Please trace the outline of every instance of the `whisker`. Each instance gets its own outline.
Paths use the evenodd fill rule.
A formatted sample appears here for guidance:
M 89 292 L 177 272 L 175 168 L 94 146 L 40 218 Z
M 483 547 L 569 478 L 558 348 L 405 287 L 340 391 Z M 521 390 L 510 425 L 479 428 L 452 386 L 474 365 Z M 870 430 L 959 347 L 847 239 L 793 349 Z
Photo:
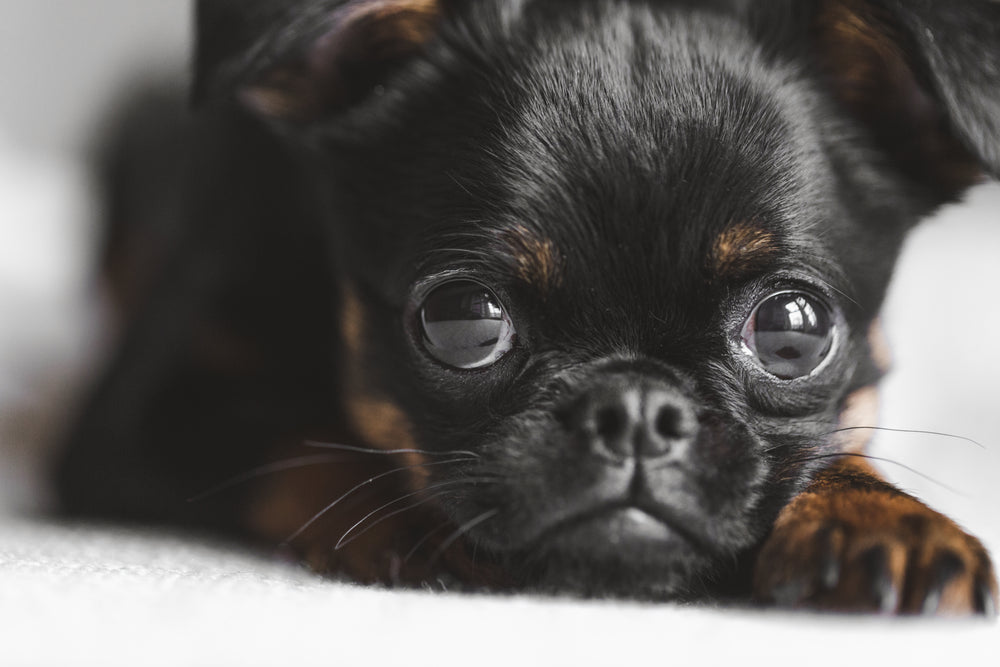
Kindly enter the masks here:
M 416 491 L 405 494 L 395 499 L 384 504 L 368 513 L 347 530 L 341 537 L 333 549 L 338 550 L 344 545 L 346 539 L 353 531 L 370 518 L 385 509 L 398 503 L 426 492 L 467 482 L 469 480 L 450 480 L 425 487 Z
M 453 525 L 451 521 L 446 521 L 429 531 L 419 540 L 415 544 L 407 554 L 403 557 L 403 565 L 407 564 L 409 561 L 423 545 L 427 543 L 432 537 L 443 529 L 451 525 Z
M 244 472 L 201 493 L 187 499 L 188 504 L 198 502 L 235 486 L 266 475 L 309 466 L 327 463 L 337 463 L 345 461 L 344 457 L 327 454 L 298 457 L 264 465 Z
M 303 533 L 318 520 L 330 511 L 338 504 L 357 491 L 379 480 L 394 474 L 404 471 L 475 460 L 470 458 L 458 458 L 443 461 L 431 462 L 399 467 L 375 475 L 359 483 L 333 501 L 318 512 L 284 541 L 284 545 L 288 545 Z
M 460 245 L 462 241 L 471 241 L 478 244 L 482 243 L 484 239 L 496 235 L 493 232 L 484 230 L 485 231 L 469 231 L 465 232 L 457 231 L 450 232 L 446 234 L 445 238 L 448 242 L 455 243 Z M 471 220 L 470 223 L 482 222 L 482 220 Z
M 859 453 L 849 452 L 823 454 L 800 458 L 788 462 L 791 463 L 803 463 L 817 460 L 841 458 L 842 457 L 852 457 L 892 464 L 943 488 L 962 497 L 968 497 L 956 488 L 949 485 L 919 471 L 907 465 L 892 459 Z
M 417 501 L 400 509 L 391 512 L 379 518 L 353 535 L 348 539 L 343 539 L 348 535 L 345 534 L 334 548 L 335 550 L 339 550 L 347 546 L 378 525 L 398 515 L 416 508 L 433 501 L 447 494 L 449 491 L 441 491 L 426 498 Z
M 433 564 L 451 547 L 454 542 L 477 526 L 493 518 L 500 513 L 500 508 L 486 511 L 459 527 L 449 535 L 435 551 L 428 564 Z
M 874 426 L 853 426 L 840 428 L 830 431 L 827 435 L 858 430 L 872 430 L 889 432 L 894 433 L 927 435 L 936 436 L 963 441 L 974 445 L 984 450 L 989 450 L 983 443 L 968 437 L 942 432 L 913 429 L 903 429 Z
M 491 259 L 495 258 L 495 254 L 477 250 L 457 247 L 449 247 L 445 248 L 434 248 L 427 251 L 427 254 L 436 254 L 440 253 L 457 254 L 462 254 L 477 257 Z
M 855 306 L 860 307 L 860 303 L 844 291 L 836 287 L 828 281 L 818 277 L 813 278 L 832 291 L 838 294 Z
M 472 192 L 469 189 L 461 180 L 456 174 L 450 171 L 447 171 L 446 174 L 450 180 L 467 194 L 471 197 L 476 198 L 476 195 Z
M 305 441 L 303 444 L 308 447 L 377 455 L 419 454 L 430 456 L 455 456 L 459 455 L 468 456 L 479 458 L 479 454 L 471 451 L 461 450 L 437 451 L 433 451 L 418 449 L 403 449 L 385 450 L 333 443 L 326 443 L 315 441 Z
M 882 431 L 892 433 L 936 436 L 966 442 L 986 451 L 990 450 L 988 446 L 972 438 L 951 433 L 916 429 L 906 429 L 877 426 L 852 426 L 836 428 L 813 437 L 823 437 L 840 433 L 862 430 Z M 763 435 L 768 436 L 794 437 L 803 442 L 808 442 L 809 436 L 778 430 L 766 430 L 759 432 Z M 817 424 L 827 426 L 833 426 L 831 422 L 814 420 L 798 420 L 799 424 Z M 787 443 L 781 443 L 768 449 L 791 446 Z

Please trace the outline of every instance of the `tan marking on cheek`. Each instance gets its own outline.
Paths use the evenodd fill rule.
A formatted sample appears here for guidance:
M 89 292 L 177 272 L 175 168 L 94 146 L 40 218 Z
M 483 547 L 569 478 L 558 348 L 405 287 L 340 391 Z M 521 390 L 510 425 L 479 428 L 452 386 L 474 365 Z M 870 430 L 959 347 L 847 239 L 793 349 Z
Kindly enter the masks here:
M 340 326 L 342 337 L 349 360 L 356 362 L 360 359 L 363 349 L 363 340 L 365 328 L 363 308 L 354 287 L 345 281 L 341 290 L 342 305 L 341 309 Z
M 892 354 L 887 340 L 885 336 L 883 327 L 880 319 L 876 319 L 870 326 L 868 334 L 868 340 L 871 357 L 877 368 L 884 373 L 888 372 L 892 365 Z
M 559 286 L 562 281 L 562 260 L 554 244 L 551 240 L 540 237 L 523 226 L 518 225 L 507 231 L 505 239 L 514 257 L 519 278 L 528 284 L 546 292 Z
M 365 370 L 367 350 L 365 345 L 366 329 L 364 309 L 353 286 L 345 282 L 342 291 L 341 332 L 345 349 L 342 388 L 347 416 L 352 427 L 367 445 L 383 450 L 418 449 L 410 420 L 401 409 L 373 388 Z M 420 465 L 428 460 L 420 454 L 408 452 L 397 456 L 402 465 Z M 420 487 L 426 479 L 426 471 L 420 468 L 414 468 L 413 478 Z
M 834 438 L 839 450 L 848 453 L 863 453 L 872 437 L 873 432 L 871 427 L 877 426 L 879 410 L 879 395 L 876 386 L 869 386 L 857 390 L 848 396 L 839 417 L 838 424 L 839 431 Z
M 368 445 L 384 451 L 393 450 L 417 450 L 418 446 L 414 438 L 412 423 L 402 410 L 388 400 L 362 395 L 354 395 L 347 398 L 346 405 L 349 418 L 354 429 Z M 407 466 L 419 466 L 427 463 L 428 459 L 420 453 L 413 451 L 395 455 L 396 460 Z M 422 488 L 428 477 L 427 469 L 417 467 L 412 470 L 410 476 L 414 481 L 415 487 Z
M 275 542 L 284 542 L 329 501 L 331 495 L 350 488 L 354 483 L 352 465 L 315 465 L 281 471 L 261 478 L 259 485 L 248 504 L 247 523 L 254 534 Z M 316 456 L 317 449 L 306 454 L 301 446 L 286 445 L 277 449 L 274 456 L 275 461 L 291 460 L 300 456 Z
M 402 477 L 387 473 L 399 464 L 384 457 L 348 452 L 319 453 L 333 460 L 284 470 L 262 477 L 247 506 L 246 527 L 257 537 L 275 544 L 285 543 L 318 572 L 345 575 L 359 582 L 393 583 L 397 579 L 389 566 L 392 561 L 401 562 L 402 556 L 422 536 L 439 524 L 441 519 L 429 513 L 409 512 L 399 519 L 353 528 L 359 519 L 410 492 Z M 274 461 L 284 461 L 317 456 L 317 449 L 298 445 L 281 448 L 274 453 Z M 426 576 L 418 569 L 404 567 L 400 575 L 414 585 Z M 335 546 L 346 535 L 355 537 L 339 551 Z M 333 507 L 333 501 L 343 498 Z
M 725 230 L 716 239 L 709 256 L 709 268 L 716 277 L 732 277 L 758 269 L 774 258 L 778 251 L 774 234 L 751 223 L 741 223 Z

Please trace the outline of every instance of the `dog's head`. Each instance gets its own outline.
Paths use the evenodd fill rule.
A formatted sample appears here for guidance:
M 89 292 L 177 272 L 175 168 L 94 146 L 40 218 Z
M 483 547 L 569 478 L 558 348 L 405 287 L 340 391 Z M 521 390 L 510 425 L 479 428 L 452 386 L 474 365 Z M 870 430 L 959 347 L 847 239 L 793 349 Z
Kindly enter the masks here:
M 398 452 L 425 500 L 445 512 L 462 537 L 524 584 L 593 592 L 678 593 L 758 543 L 780 508 L 829 457 L 860 448 L 859 427 L 874 423 L 874 385 L 886 368 L 876 318 L 903 237 L 914 222 L 988 173 L 1000 173 L 1000 4 L 964 3 L 961 10 L 923 3 L 832 0 L 709 3 L 593 0 L 381 0 L 260 2 L 204 0 L 199 5 L 199 95 L 238 101 L 318 157 L 330 210 L 331 260 L 339 273 L 343 407 L 367 445 Z

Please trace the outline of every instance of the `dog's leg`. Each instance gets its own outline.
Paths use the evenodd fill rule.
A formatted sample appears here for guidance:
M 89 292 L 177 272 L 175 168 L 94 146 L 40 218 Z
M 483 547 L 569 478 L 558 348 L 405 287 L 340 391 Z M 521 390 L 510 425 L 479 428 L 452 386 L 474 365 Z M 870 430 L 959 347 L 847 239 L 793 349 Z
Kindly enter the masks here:
M 866 462 L 848 459 L 823 472 L 781 512 L 759 555 L 754 576 L 754 593 L 759 600 L 787 607 L 807 607 L 845 611 L 873 611 L 909 614 L 930 613 L 943 614 L 996 613 L 997 584 L 987 551 L 979 541 L 962 530 L 957 524 L 882 480 Z

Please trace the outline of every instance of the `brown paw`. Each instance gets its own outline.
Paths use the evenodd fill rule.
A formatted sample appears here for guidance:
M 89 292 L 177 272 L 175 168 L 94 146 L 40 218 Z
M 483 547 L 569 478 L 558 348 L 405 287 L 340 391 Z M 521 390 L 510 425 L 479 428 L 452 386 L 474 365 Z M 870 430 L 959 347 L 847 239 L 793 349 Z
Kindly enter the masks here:
M 963 532 L 954 522 L 888 486 L 884 491 L 846 489 L 834 494 L 805 493 L 784 509 L 759 556 L 755 571 L 754 590 L 758 600 L 783 607 L 898 614 L 997 615 L 997 586 L 989 556 L 979 541 Z

